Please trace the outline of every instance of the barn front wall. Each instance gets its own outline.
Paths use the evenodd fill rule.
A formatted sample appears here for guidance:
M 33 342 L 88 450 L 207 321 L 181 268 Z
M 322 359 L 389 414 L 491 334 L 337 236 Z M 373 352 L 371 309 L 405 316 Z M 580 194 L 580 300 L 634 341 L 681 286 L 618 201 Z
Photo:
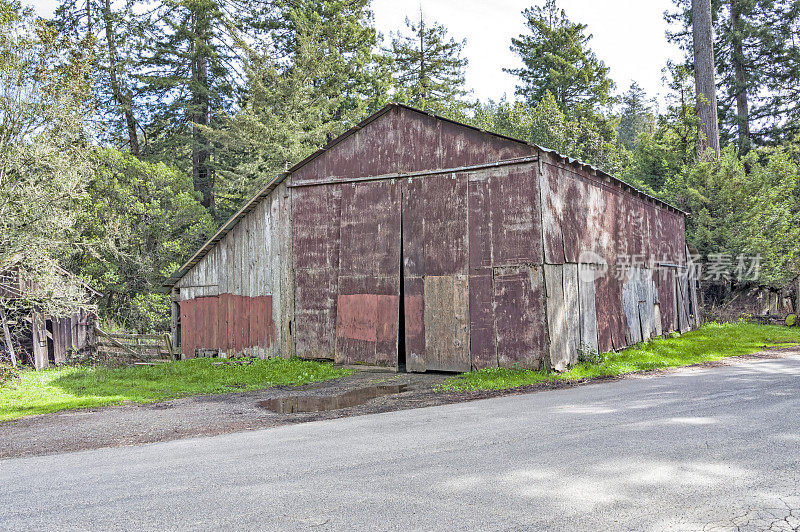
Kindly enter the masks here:
M 577 361 L 581 353 L 615 350 L 674 330 L 685 331 L 693 325 L 683 215 L 590 168 L 572 163 L 555 154 L 398 106 L 360 128 L 292 172 L 283 183 L 242 218 L 178 283 L 183 354 L 191 357 L 201 349 L 262 356 L 285 355 L 334 359 L 337 363 L 404 366 L 411 371 L 460 371 L 486 367 L 565 368 Z

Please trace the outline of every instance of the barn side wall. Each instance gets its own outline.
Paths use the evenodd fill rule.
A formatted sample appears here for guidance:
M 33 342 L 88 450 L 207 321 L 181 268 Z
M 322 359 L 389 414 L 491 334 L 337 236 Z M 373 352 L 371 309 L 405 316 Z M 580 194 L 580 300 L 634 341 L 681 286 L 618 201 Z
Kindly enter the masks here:
M 214 350 L 226 354 L 247 354 L 257 356 L 272 356 L 292 353 L 293 275 L 290 260 L 292 253 L 291 224 L 292 217 L 290 195 L 285 185 L 279 185 L 269 196 L 259 203 L 197 264 L 185 274 L 175 286 L 179 289 L 180 305 L 181 347 L 183 357 L 194 357 L 198 349 Z
M 550 362 L 553 367 L 560 369 L 576 362 L 580 351 L 608 351 L 620 349 L 655 336 L 674 331 L 685 332 L 691 328 L 691 292 L 688 274 L 683 215 L 658 206 L 644 197 L 623 189 L 621 185 L 586 169 L 578 168 L 549 153 L 542 153 L 539 185 L 542 202 L 542 227 Z

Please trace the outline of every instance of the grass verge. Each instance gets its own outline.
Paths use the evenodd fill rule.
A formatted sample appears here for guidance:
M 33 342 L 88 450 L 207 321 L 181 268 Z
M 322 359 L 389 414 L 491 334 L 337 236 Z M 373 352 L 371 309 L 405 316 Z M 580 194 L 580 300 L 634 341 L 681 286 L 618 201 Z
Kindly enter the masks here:
M 221 359 L 201 358 L 155 365 L 114 368 L 79 366 L 65 366 L 36 371 L 22 371 L 19 378 L 0 387 L 0 421 L 7 421 L 29 415 L 48 413 L 62 410 L 103 406 L 127 402 L 148 403 L 194 395 L 223 393 L 261 389 L 281 385 L 297 386 L 313 382 L 329 380 L 351 374 L 351 370 L 336 368 L 331 364 L 295 359 L 273 358 L 265 360 L 253 359 L 250 364 L 232 364 L 214 365 Z
M 766 348 L 779 346 L 784 347 L 800 344 L 800 329 L 773 325 L 763 325 L 738 322 L 734 323 L 711 323 L 680 336 L 656 339 L 621 351 L 604 354 L 602 362 L 594 364 L 586 362 L 580 363 L 562 373 L 547 371 L 493 368 L 472 371 L 447 379 L 436 389 L 441 392 L 505 389 L 551 381 L 574 381 L 604 376 L 618 375 L 662 368 L 682 366 L 718 360 L 727 357 L 751 354 Z

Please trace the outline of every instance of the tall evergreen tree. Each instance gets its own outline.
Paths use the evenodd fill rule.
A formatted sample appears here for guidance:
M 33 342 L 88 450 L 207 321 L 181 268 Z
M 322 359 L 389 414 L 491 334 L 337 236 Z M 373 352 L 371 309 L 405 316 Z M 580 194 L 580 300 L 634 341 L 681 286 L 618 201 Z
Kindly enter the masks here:
M 96 110 L 102 121 L 110 126 L 108 132 L 111 136 L 122 138 L 134 155 L 140 155 L 139 128 L 134 90 L 137 85 L 131 74 L 135 67 L 131 45 L 131 27 L 135 2 L 128 2 L 121 6 L 112 6 L 111 0 L 62 0 L 55 12 L 54 21 L 59 30 L 72 38 L 90 37 L 96 63 L 94 70 L 94 90 L 97 101 Z
M 775 143 L 793 128 L 791 116 L 800 109 L 797 105 L 799 93 L 796 80 L 800 78 L 800 50 L 798 43 L 800 23 L 800 0 L 721 0 L 711 2 L 714 39 L 714 48 L 721 144 L 734 144 L 745 151 L 753 144 Z M 692 34 L 692 0 L 674 0 L 678 10 L 666 15 L 667 20 L 678 25 L 678 30 L 670 34 L 670 40 L 679 44 L 686 52 L 686 66 L 693 69 Z
M 161 0 L 160 4 L 149 11 L 141 22 L 140 47 L 145 51 L 139 59 L 142 72 L 140 76 L 149 111 L 147 116 L 150 146 L 146 155 L 151 159 L 171 162 L 191 170 L 195 190 L 202 194 L 202 205 L 213 212 L 215 180 L 211 144 L 202 130 L 219 123 L 219 117 L 235 103 L 236 88 L 243 86 L 244 76 L 241 66 L 241 56 L 249 41 L 257 41 L 267 29 L 273 10 L 270 0 Z
M 399 33 L 393 36 L 388 52 L 393 59 L 394 71 L 395 99 L 425 109 L 430 109 L 441 112 L 461 111 L 466 104 L 463 99 L 467 94 L 465 87 L 465 70 L 469 61 L 461 55 L 467 40 L 457 41 L 448 37 L 446 28 L 434 21 L 426 21 L 420 9 L 419 19 L 413 22 L 406 17 L 407 34 Z
M 716 91 L 711 0 L 692 0 L 692 14 L 694 69 L 697 98 L 697 112 L 700 122 L 701 135 L 698 142 L 698 152 L 702 155 L 709 149 L 713 150 L 715 157 L 720 157 L 720 145 Z
M 524 67 L 515 69 L 504 69 L 520 78 L 517 93 L 533 104 L 541 100 L 547 92 L 551 93 L 565 112 L 585 111 L 594 111 L 610 102 L 613 83 L 608 76 L 609 69 L 596 56 L 588 46 L 592 36 L 585 34 L 586 25 L 570 21 L 563 9 L 559 9 L 555 0 L 547 0 L 544 7 L 530 7 L 523 12 L 529 32 L 513 39 L 511 49 L 521 57 Z
M 622 108 L 620 114 L 620 119 L 618 127 L 618 141 L 631 150 L 635 149 L 638 143 L 638 137 L 642 134 L 652 134 L 655 128 L 655 115 L 652 107 L 653 101 L 647 99 L 645 91 L 636 82 L 632 82 L 628 90 L 622 97 Z
M 218 219 L 235 210 L 244 198 L 263 185 L 276 174 L 326 143 L 387 101 L 390 82 L 389 64 L 376 52 L 377 38 L 368 1 L 335 2 L 315 0 L 301 0 L 281 6 L 273 28 L 274 45 L 250 50 L 244 65 L 247 76 L 244 93 L 237 108 L 223 115 L 218 127 L 202 129 L 216 146 L 217 158 L 213 165 L 219 177 L 217 189 L 220 202 Z

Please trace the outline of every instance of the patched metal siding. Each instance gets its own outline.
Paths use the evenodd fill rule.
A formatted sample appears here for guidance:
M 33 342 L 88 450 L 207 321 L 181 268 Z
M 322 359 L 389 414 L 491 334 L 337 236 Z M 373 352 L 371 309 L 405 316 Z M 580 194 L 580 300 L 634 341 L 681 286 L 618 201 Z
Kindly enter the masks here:
M 683 214 L 590 167 L 542 149 L 401 106 L 388 106 L 294 167 L 258 201 L 252 201 L 186 267 L 179 281 L 183 354 L 191 357 L 199 348 L 268 356 L 279 354 L 332 359 L 344 364 L 373 364 L 393 367 L 403 357 L 410 371 L 442 370 L 457 371 L 486 367 L 567 368 L 585 351 L 608 351 L 675 330 L 687 331 L 692 325 Z M 405 344 L 404 357 L 396 351 Z

